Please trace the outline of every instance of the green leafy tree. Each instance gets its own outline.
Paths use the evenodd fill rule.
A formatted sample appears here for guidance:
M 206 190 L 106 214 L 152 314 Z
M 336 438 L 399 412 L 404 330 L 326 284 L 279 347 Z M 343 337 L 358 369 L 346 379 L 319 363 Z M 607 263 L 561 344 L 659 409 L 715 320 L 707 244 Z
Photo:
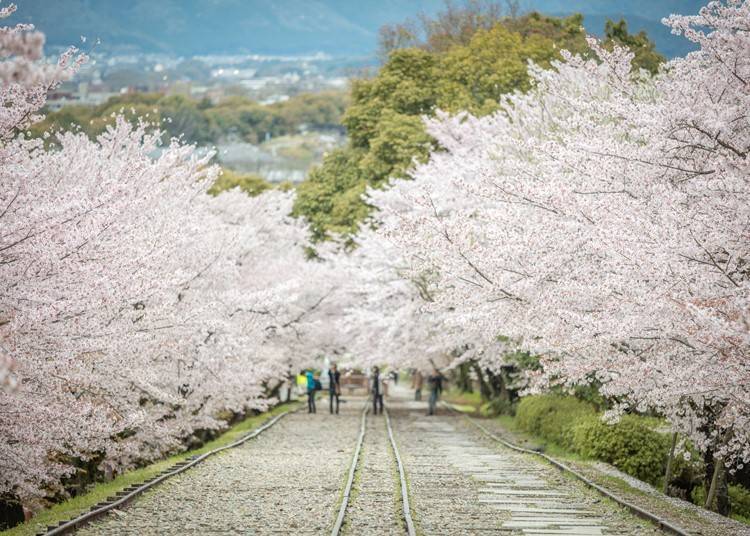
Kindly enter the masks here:
M 377 134 L 383 114 L 390 111 L 403 115 L 419 117 L 433 112 L 437 103 L 438 62 L 440 57 L 420 49 L 400 49 L 392 52 L 389 61 L 374 78 L 357 80 L 352 83 L 352 103 L 344 115 L 343 123 L 346 128 L 353 148 L 369 148 L 370 142 Z
M 605 46 L 610 47 L 616 45 L 628 47 L 635 55 L 633 62 L 634 68 L 641 68 L 646 70 L 653 74 L 657 72 L 661 64 L 665 62 L 666 58 L 656 51 L 654 42 L 650 40 L 646 32 L 642 31 L 636 34 L 631 34 L 628 32 L 627 23 L 623 18 L 618 22 L 608 20 L 605 25 Z
M 467 45 L 453 47 L 441 57 L 440 66 L 439 107 L 450 111 L 467 110 L 475 114 L 484 115 L 495 111 L 503 94 L 516 90 L 523 91 L 529 89 L 529 78 L 527 72 L 529 59 L 546 67 L 557 54 L 553 40 L 534 34 L 526 37 L 499 24 L 489 30 L 479 29 Z
M 400 113 L 387 109 L 380 117 L 376 134 L 369 141 L 369 149 L 361 161 L 362 168 L 368 172 L 368 183 L 376 186 L 380 185 L 391 176 L 403 176 L 412 164 L 413 160 L 424 162 L 434 147 L 434 143 L 431 137 L 425 132 L 423 124 L 419 116 Z
M 362 149 L 349 147 L 335 150 L 326 156 L 324 166 L 313 169 L 307 179 L 298 186 L 293 215 L 300 216 L 304 215 L 310 219 L 314 241 L 325 239 L 327 232 L 342 233 L 350 232 L 368 215 L 369 209 L 361 200 L 361 195 L 365 190 L 368 183 L 362 171 L 361 160 L 366 152 Z
M 186 141 L 201 144 L 210 143 L 212 139 L 209 129 L 209 123 L 202 110 L 199 109 L 196 101 L 180 95 L 172 95 L 160 99 L 157 103 L 159 114 L 165 119 L 163 126 L 169 137 L 183 137 Z
M 275 186 L 259 176 L 251 174 L 241 174 L 227 168 L 223 168 L 221 174 L 208 191 L 208 193 L 215 196 L 224 191 L 239 187 L 244 192 L 251 196 L 256 196 L 274 187 Z

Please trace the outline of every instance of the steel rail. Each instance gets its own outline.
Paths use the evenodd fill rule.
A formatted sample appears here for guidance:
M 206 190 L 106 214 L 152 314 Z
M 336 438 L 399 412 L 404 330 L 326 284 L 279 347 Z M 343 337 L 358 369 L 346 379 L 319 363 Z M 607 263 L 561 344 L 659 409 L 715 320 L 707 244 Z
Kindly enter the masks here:
M 366 427 L 366 418 L 369 411 L 369 401 L 368 399 L 362 412 L 360 430 L 352 460 L 341 504 L 338 515 L 331 532 L 331 536 L 338 536 L 341 531 L 352 490 L 354 478 L 360 455 L 365 435 Z
M 544 453 L 518 446 L 505 440 L 488 430 L 474 419 L 456 410 L 451 404 L 443 402 L 444 406 L 450 410 L 461 415 L 491 439 L 512 450 L 542 458 L 564 473 L 569 473 L 584 484 L 629 510 L 638 517 L 652 522 L 658 526 L 662 531 L 679 536 L 692 536 L 687 530 L 672 523 L 624 499 L 589 479 L 579 472 Z
M 194 458 L 189 461 L 180 462 L 153 478 L 133 488 L 127 488 L 122 492 L 118 492 L 117 497 L 112 497 L 92 507 L 90 511 L 80 515 L 68 521 L 61 522 L 57 527 L 48 527 L 47 532 L 40 533 L 49 536 L 56 536 L 70 533 L 95 519 L 104 516 L 110 511 L 125 505 L 141 494 L 166 480 L 195 466 L 214 455 L 225 450 L 237 447 L 256 437 L 266 430 L 270 428 L 285 416 L 299 410 L 301 406 L 294 409 L 288 410 L 272 418 L 259 427 L 233 443 L 214 449 Z
M 396 444 L 388 411 L 385 407 L 385 417 L 388 434 L 393 453 L 397 463 L 399 473 L 404 519 L 406 523 L 407 532 L 408 536 L 416 536 L 416 530 L 412 519 L 411 514 L 405 470 Z

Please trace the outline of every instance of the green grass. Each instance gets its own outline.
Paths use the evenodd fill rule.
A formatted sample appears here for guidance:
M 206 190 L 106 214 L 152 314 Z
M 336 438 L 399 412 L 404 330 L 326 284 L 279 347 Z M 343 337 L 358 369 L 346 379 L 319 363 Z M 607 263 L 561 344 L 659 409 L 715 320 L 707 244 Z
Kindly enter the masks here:
M 443 393 L 442 398 L 445 401 L 453 405 L 456 410 L 465 413 L 478 413 L 479 409 L 483 404 L 480 393 L 477 391 L 470 393 L 461 392 L 459 389 L 451 388 Z
M 295 408 L 299 403 L 280 404 L 267 412 L 247 418 L 229 429 L 218 437 L 199 448 L 181 453 L 144 467 L 125 472 L 111 481 L 94 484 L 88 492 L 57 504 L 48 509 L 41 512 L 29 521 L 6 531 L 0 531 L 3 536 L 32 536 L 49 526 L 56 525 L 61 521 L 70 519 L 88 510 L 93 506 L 129 486 L 137 484 L 156 476 L 162 471 L 181 461 L 193 456 L 202 454 L 219 447 L 227 445 L 239 439 L 271 418 L 287 410 Z
M 461 413 L 463 413 L 472 414 L 476 412 L 476 410 L 475 406 L 469 405 L 452 403 L 451 406 L 453 409 Z

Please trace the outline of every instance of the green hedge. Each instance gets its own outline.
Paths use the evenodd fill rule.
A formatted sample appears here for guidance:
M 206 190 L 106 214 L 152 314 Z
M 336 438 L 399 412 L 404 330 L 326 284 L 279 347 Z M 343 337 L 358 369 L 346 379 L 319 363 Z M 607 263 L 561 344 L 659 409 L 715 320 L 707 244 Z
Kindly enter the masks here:
M 589 418 L 575 425 L 573 429 L 573 450 L 585 457 L 597 459 L 609 463 L 626 473 L 653 484 L 657 484 L 664 473 L 669 446 L 669 439 L 666 435 L 653 431 L 637 416 L 625 415 L 615 424 L 607 424 L 598 417 Z
M 547 441 L 552 442 L 567 448 L 573 448 L 573 429 L 576 424 L 597 415 L 593 405 L 573 397 L 554 395 L 536 395 L 522 398 L 518 405 L 515 421 L 520 428 Z
M 653 419 L 630 415 L 623 416 L 619 423 L 610 425 L 602 421 L 593 404 L 570 396 L 550 395 L 539 395 L 522 398 L 518 406 L 515 423 L 523 430 L 586 457 L 600 460 L 611 464 L 626 473 L 656 485 L 664 473 L 670 438 L 651 429 Z

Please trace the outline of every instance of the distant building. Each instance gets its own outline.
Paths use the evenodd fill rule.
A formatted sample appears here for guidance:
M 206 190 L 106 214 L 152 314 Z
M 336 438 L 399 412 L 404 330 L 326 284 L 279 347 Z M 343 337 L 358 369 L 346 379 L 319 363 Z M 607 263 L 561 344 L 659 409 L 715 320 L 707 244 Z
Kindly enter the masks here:
M 46 107 L 50 110 L 55 111 L 59 110 L 65 106 L 78 103 L 78 95 L 73 91 L 58 89 L 48 92 L 47 96 Z
M 276 94 L 269 97 L 260 101 L 260 104 L 265 105 L 269 105 L 281 102 L 285 102 L 289 100 L 291 96 L 284 94 Z

